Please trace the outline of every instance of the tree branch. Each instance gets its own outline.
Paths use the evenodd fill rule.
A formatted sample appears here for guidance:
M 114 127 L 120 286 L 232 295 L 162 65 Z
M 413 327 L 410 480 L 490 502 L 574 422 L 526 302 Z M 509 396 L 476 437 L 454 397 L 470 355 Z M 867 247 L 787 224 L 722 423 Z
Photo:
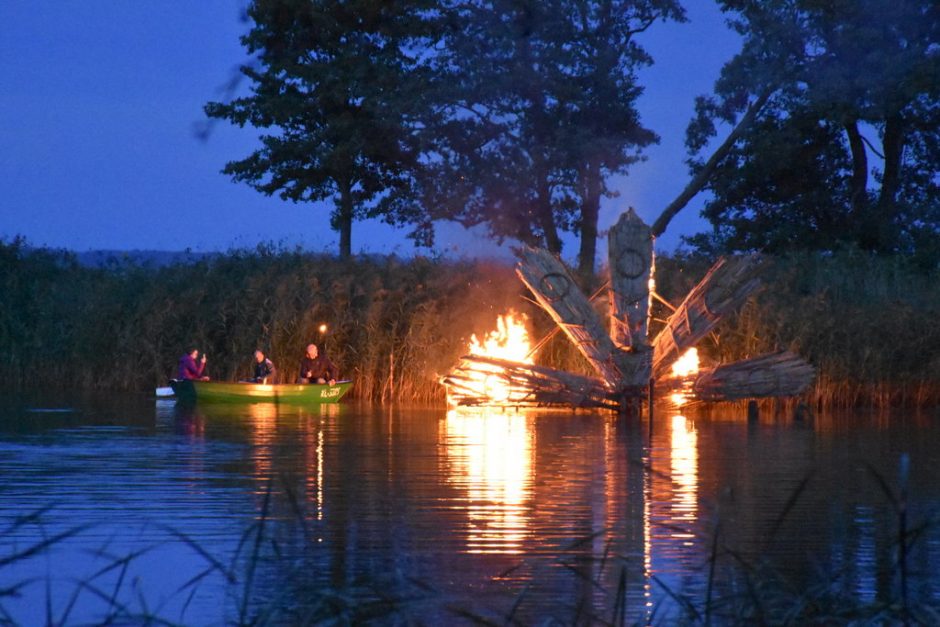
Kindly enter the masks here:
M 885 155 L 880 151 L 877 148 L 868 138 L 861 134 L 860 135 L 861 139 L 877 157 L 883 160 L 885 159 Z
M 753 122 L 757 114 L 766 103 L 777 88 L 768 88 L 749 107 L 745 114 L 723 143 L 718 148 L 675 200 L 666 207 L 651 227 L 654 238 L 660 236 L 665 230 L 669 223 L 706 184 L 719 163 L 726 157 L 735 143 Z

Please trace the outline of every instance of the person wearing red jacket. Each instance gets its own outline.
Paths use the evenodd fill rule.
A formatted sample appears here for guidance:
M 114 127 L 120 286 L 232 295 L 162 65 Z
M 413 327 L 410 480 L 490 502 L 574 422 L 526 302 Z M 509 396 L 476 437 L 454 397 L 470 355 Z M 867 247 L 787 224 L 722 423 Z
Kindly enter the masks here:
M 181 380 L 209 380 L 209 377 L 204 375 L 207 359 L 204 353 L 198 363 L 199 351 L 195 348 L 190 348 L 188 352 L 181 357 L 179 361 L 178 374 L 177 378 Z
M 309 344 L 306 349 L 306 353 L 300 364 L 300 375 L 298 383 L 309 383 L 334 385 L 339 376 L 338 369 L 329 358 L 324 355 L 319 354 L 318 347 L 314 344 Z

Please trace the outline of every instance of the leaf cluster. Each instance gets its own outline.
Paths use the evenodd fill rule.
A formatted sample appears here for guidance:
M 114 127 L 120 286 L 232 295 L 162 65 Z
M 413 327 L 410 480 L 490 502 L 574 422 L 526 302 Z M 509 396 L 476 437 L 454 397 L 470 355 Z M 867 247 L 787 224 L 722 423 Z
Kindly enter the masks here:
M 485 224 L 496 238 L 510 237 L 560 250 L 559 231 L 583 231 L 582 237 L 596 238 L 596 207 L 609 174 L 625 172 L 658 137 L 642 125 L 635 104 L 642 92 L 635 71 L 653 61 L 635 37 L 659 21 L 685 19 L 678 0 L 406 0 L 392 3 L 369 0 L 254 0 L 247 11 L 252 25 L 241 41 L 253 59 L 241 69 L 251 87 L 250 94 L 206 105 L 208 116 L 263 130 L 259 148 L 246 158 L 228 163 L 224 172 L 266 194 L 298 202 L 331 201 L 334 229 L 348 229 L 353 220 L 376 216 L 391 224 L 410 226 L 417 243 L 432 244 L 434 220 L 454 220 L 466 225 Z
M 823 2 L 812 0 L 725 0 L 720 3 L 743 40 L 741 52 L 724 67 L 714 95 L 697 99 L 697 116 L 688 128 L 687 139 L 693 170 L 702 166 L 701 157 L 720 123 L 732 123 L 755 95 L 771 88 L 773 94 L 751 129 L 740 140 L 710 181 L 712 196 L 703 214 L 713 225 L 714 233 L 692 239 L 694 245 L 715 251 L 821 249 L 850 245 L 881 253 L 901 252 L 920 255 L 928 267 L 940 260 L 934 242 L 940 233 L 940 109 L 936 105 L 940 91 L 940 8 L 928 0 L 899 3 L 882 0 Z
M 254 26 L 241 40 L 254 60 L 241 68 L 251 85 L 251 93 L 226 102 L 207 103 L 206 115 L 268 131 L 260 136 L 261 146 L 246 158 L 228 163 L 224 172 L 262 192 L 296 202 L 334 200 L 333 225 L 337 229 L 342 218 L 358 219 L 380 215 L 394 222 L 407 218 L 407 202 L 413 198 L 412 176 L 420 167 L 422 132 L 430 117 L 428 65 L 420 52 L 433 46 L 433 3 L 421 0 L 389 3 L 364 0 L 349 2 L 310 2 L 295 0 L 254 0 L 247 13 Z M 351 216 L 339 216 L 341 209 L 351 210 Z

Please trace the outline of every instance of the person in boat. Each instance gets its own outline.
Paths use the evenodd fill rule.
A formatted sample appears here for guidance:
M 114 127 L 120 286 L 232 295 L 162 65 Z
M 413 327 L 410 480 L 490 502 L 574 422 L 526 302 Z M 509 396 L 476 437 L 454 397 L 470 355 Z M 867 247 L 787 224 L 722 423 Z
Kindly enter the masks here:
M 318 348 L 315 344 L 309 344 L 306 348 L 306 354 L 302 359 L 300 365 L 300 376 L 297 383 L 305 384 L 309 383 L 334 385 L 339 376 L 338 369 L 328 357 L 319 353 Z
M 275 383 L 276 369 L 272 361 L 259 349 L 254 352 L 255 365 L 254 363 L 254 375 L 251 381 L 255 383 Z
M 206 381 L 210 378 L 205 375 L 205 371 L 207 359 L 205 353 L 199 359 L 199 350 L 191 347 L 180 359 L 179 361 L 177 378 L 181 380 L 194 380 Z

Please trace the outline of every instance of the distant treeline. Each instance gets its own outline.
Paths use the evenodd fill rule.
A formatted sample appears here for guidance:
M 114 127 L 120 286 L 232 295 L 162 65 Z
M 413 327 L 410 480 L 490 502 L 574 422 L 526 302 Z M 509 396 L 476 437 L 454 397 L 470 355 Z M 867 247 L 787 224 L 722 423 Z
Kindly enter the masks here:
M 253 349 L 261 347 L 275 362 L 285 380 L 294 379 L 305 344 L 321 344 L 346 377 L 355 379 L 354 395 L 364 399 L 423 403 L 443 401 L 444 395 L 436 380 L 465 352 L 470 335 L 493 329 L 497 315 L 511 308 L 529 315 L 536 339 L 552 330 L 552 322 L 525 298 L 525 292 L 508 264 L 419 258 L 359 257 L 342 262 L 334 257 L 262 246 L 198 261 L 161 267 L 143 267 L 127 262 L 96 269 L 83 266 L 69 253 L 27 248 L 21 240 L 0 243 L 0 376 L 7 389 L 42 387 L 150 391 L 174 374 L 178 357 L 192 344 L 208 354 L 209 375 L 229 381 L 248 375 Z M 809 399 L 825 405 L 930 405 L 940 403 L 940 285 L 902 259 L 848 252 L 824 256 L 814 255 L 767 260 L 766 288 L 700 346 L 705 358 L 728 361 L 780 348 L 792 349 L 818 366 L 818 382 Z M 657 261 L 657 291 L 676 305 L 708 268 L 707 260 L 661 256 Z M 560 334 L 540 351 L 539 362 L 568 369 L 585 369 L 585 365 Z M 661 305 L 653 310 L 660 319 L 668 314 Z

